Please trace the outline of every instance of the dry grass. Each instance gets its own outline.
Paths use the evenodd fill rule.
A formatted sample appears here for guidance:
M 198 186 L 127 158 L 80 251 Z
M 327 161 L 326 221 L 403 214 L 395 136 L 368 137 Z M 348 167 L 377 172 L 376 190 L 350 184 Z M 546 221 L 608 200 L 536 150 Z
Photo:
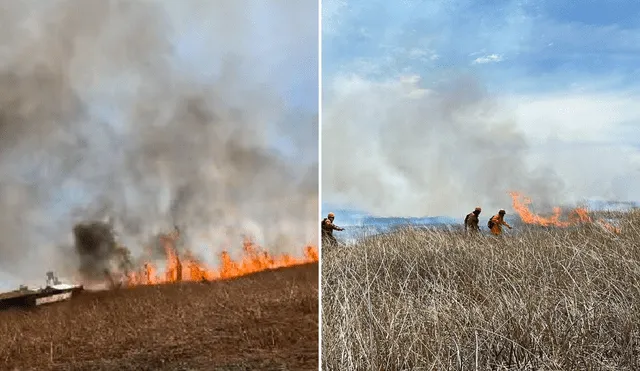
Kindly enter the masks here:
M 264 272 L 231 280 L 208 283 L 189 283 L 142 287 L 109 292 L 85 293 L 77 299 L 24 312 L 16 310 L 0 313 L 0 370 L 41 370 L 223 370 L 267 369 L 288 370 L 318 369 L 318 264 L 313 264 Z
M 485 236 L 470 238 L 455 232 L 409 229 L 367 239 L 352 247 L 323 249 L 322 363 L 326 370 L 362 369 L 371 370 L 428 369 L 438 370 L 447 369 L 634 370 L 640 369 L 640 212 L 624 216 L 621 235 L 614 234 L 594 224 L 566 230 L 531 228 L 500 238 Z

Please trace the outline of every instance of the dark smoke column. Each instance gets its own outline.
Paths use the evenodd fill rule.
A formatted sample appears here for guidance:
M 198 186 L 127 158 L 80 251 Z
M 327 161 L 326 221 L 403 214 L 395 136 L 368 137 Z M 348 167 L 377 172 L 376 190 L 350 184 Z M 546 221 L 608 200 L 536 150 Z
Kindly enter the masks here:
M 127 274 L 131 264 L 128 254 L 128 250 L 118 246 L 111 225 L 101 222 L 90 222 L 92 223 L 77 224 L 73 229 L 75 241 L 74 245 L 80 261 L 79 272 L 84 280 L 95 281 L 102 281 L 106 278 L 114 285 L 114 273 Z

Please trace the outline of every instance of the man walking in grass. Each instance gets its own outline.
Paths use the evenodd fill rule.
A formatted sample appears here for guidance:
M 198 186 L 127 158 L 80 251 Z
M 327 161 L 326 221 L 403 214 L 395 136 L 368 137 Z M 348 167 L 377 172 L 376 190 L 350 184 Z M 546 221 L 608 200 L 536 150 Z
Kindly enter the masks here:
M 321 226 L 322 230 L 322 240 L 323 244 L 332 245 L 337 245 L 337 241 L 333 234 L 333 230 L 342 231 L 345 229 L 340 227 L 339 227 L 333 223 L 335 217 L 334 213 L 330 212 L 326 218 L 322 220 Z
M 490 230 L 493 235 L 498 236 L 502 234 L 502 227 L 503 225 L 511 229 L 513 228 L 503 219 L 506 213 L 505 209 L 500 209 L 498 213 L 489 219 L 488 226 Z
M 479 232 L 480 232 L 479 223 L 479 216 L 481 212 L 481 208 L 480 207 L 476 207 L 474 211 L 466 215 L 464 222 L 465 232 L 467 233 L 471 233 L 475 234 Z

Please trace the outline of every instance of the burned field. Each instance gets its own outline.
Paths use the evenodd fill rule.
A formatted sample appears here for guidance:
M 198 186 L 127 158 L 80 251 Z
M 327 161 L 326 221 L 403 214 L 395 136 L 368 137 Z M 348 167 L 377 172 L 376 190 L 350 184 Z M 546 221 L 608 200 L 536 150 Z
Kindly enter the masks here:
M 292 267 L 270 270 L 232 279 L 209 282 L 186 282 L 139 286 L 99 292 L 85 292 L 73 300 L 27 310 L 12 310 L 0 312 L 0 369 L 75 370 L 133 370 L 220 369 L 224 370 L 255 369 L 317 369 L 318 347 L 318 263 L 311 263 Z
M 471 236 L 438 229 L 408 228 L 369 238 L 349 247 L 324 249 L 322 269 L 323 278 L 322 335 L 323 369 L 579 369 L 638 370 L 640 364 L 640 211 L 618 214 L 615 228 L 611 228 L 592 214 L 589 220 L 570 226 L 520 224 L 517 232 L 498 237 L 487 235 Z

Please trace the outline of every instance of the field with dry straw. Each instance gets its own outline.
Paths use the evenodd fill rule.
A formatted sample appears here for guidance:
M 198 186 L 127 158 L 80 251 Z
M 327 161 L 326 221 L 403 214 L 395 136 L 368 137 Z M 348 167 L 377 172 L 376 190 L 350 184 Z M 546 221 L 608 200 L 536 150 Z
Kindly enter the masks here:
M 318 349 L 318 263 L 302 265 L 262 272 L 229 280 L 207 282 L 188 282 L 157 285 L 144 285 L 132 288 L 90 293 L 86 292 L 76 299 L 27 311 L 11 310 L 0 313 L 0 370 L 237 370 L 256 369 L 303 370 L 317 369 Z
M 571 228 L 521 226 L 502 238 L 482 235 L 474 237 L 455 232 L 414 228 L 363 239 L 354 246 L 323 249 L 322 363 L 326 370 L 363 369 L 372 370 L 417 369 L 433 370 L 454 369 L 636 370 L 640 369 L 640 212 L 634 211 L 621 218 L 618 234 L 597 223 L 585 223 Z

